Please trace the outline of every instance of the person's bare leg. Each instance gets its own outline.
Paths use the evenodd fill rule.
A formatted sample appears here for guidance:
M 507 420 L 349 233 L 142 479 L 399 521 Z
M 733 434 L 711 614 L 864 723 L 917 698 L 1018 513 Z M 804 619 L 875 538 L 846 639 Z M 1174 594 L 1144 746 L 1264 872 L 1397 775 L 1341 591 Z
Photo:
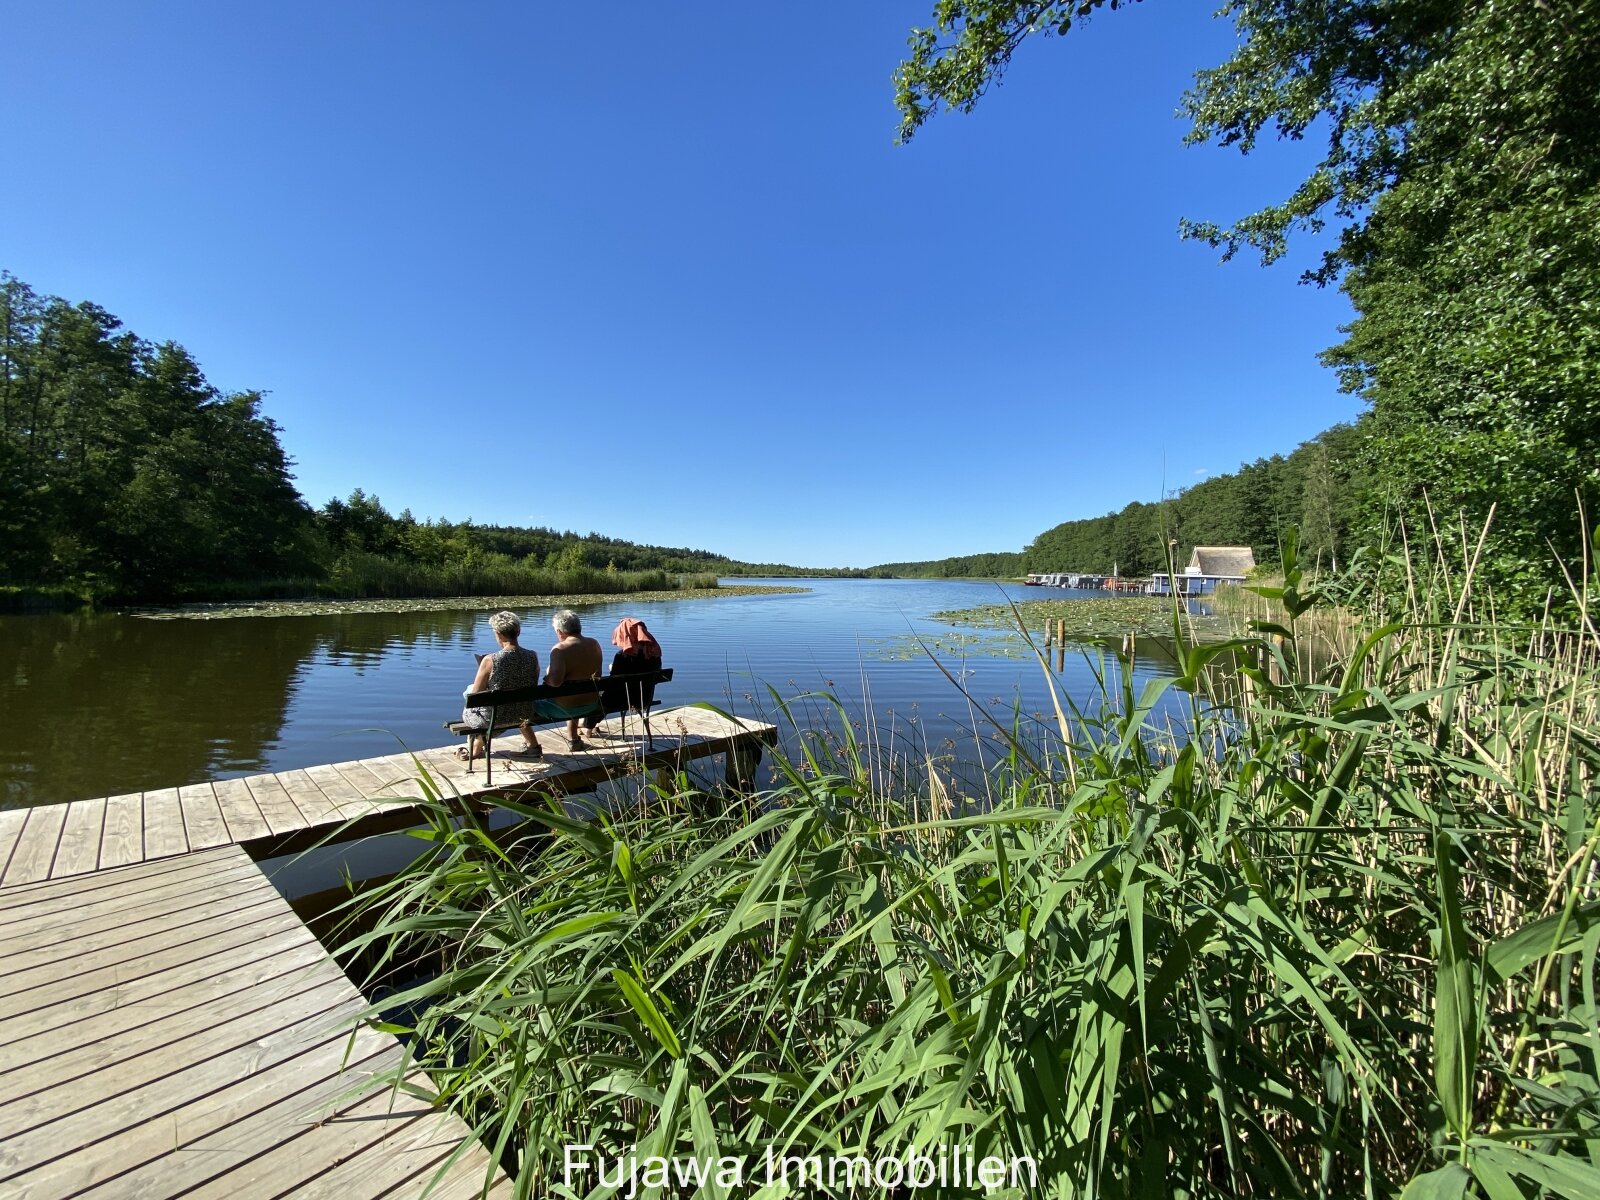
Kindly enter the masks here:
M 537 756 L 542 754 L 542 749 L 529 722 L 525 720 L 520 723 L 519 729 L 525 741 L 527 754 Z
M 587 748 L 580 736 L 578 718 L 570 718 L 567 723 L 567 732 L 571 749 L 576 750 Z
M 457 749 L 457 757 L 469 762 L 479 757 L 487 757 L 488 751 L 488 743 L 486 735 L 482 733 L 470 733 L 464 750 Z

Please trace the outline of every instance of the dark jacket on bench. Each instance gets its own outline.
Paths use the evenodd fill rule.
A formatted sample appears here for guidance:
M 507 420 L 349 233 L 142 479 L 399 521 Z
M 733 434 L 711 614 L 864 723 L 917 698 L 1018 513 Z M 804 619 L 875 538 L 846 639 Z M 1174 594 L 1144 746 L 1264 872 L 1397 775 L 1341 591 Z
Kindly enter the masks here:
M 613 685 L 605 690 L 606 712 L 646 711 L 654 701 L 655 680 L 651 680 L 635 683 L 625 683 L 620 691 Z M 648 656 L 620 651 L 614 656 L 610 670 L 610 677 L 644 674 L 652 674 L 661 670 L 663 660 L 658 656 Z

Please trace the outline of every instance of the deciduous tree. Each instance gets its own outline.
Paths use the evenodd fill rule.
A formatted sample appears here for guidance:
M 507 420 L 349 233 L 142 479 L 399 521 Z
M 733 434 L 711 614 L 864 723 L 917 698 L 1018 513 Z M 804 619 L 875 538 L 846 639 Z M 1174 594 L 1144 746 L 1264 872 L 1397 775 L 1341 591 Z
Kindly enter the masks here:
M 1224 64 L 1199 70 L 1182 107 L 1191 123 L 1188 139 L 1252 150 L 1263 135 L 1321 139 L 1323 156 L 1291 193 L 1227 222 L 1191 219 L 1181 231 L 1232 254 L 1249 247 L 1272 262 L 1296 232 L 1328 232 L 1332 241 L 1310 281 L 1342 284 L 1359 314 L 1326 360 L 1374 407 L 1366 458 L 1376 482 L 1368 528 L 1394 513 L 1423 527 L 1428 507 L 1475 522 L 1497 509 L 1485 572 L 1516 603 L 1536 605 L 1556 578 L 1550 550 L 1573 560 L 1581 553 L 1580 497 L 1592 513 L 1600 496 L 1600 87 L 1600 5 L 1587 0 L 1230 0 L 1220 11 L 1239 28 L 1239 48 Z M 902 138 L 909 139 L 938 108 L 970 109 L 1031 38 L 1062 34 L 1097 10 L 1121 8 L 1125 0 L 940 0 L 896 76 Z

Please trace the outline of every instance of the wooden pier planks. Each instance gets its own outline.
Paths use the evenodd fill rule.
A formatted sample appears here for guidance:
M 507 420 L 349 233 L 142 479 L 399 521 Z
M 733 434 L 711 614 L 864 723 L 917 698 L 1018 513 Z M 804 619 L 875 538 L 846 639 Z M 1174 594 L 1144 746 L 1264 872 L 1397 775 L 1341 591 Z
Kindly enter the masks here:
M 143 860 L 143 797 L 138 793 L 108 797 L 106 804 L 106 815 L 100 848 L 99 869 L 133 864 Z
M 425 771 L 437 792 L 479 802 L 530 790 L 569 793 L 646 770 L 776 740 L 772 725 L 736 722 L 699 708 L 657 713 L 652 753 L 609 721 L 588 751 L 570 752 L 557 731 L 545 731 L 543 762 L 497 757 L 492 789 L 454 756 L 455 746 L 0 813 L 0 1194 L 15 1198 L 322 1195 L 375 1200 L 429 1194 L 443 1200 L 508 1193 L 510 1186 L 463 1124 L 411 1096 L 375 1087 L 374 1078 L 403 1064 L 403 1052 L 393 1038 L 369 1029 L 349 1032 L 364 1001 L 238 843 L 281 854 L 290 840 L 364 834 L 405 824 Z
M 54 805 L 30 809 L 8 864 L 3 883 L 27 883 L 49 878 L 69 805 Z
M 440 1194 L 476 1195 L 488 1180 L 498 1192 L 506 1186 L 464 1124 L 410 1096 L 374 1086 L 373 1077 L 402 1063 L 403 1050 L 391 1036 L 366 1029 L 350 1033 L 364 1000 L 238 845 L 0 890 L 0 1190 L 7 1198 L 223 1196 L 325 1195 L 416 1198 L 442 1169 Z
M 190 848 L 185 830 L 179 790 L 174 788 L 143 793 L 144 819 L 143 853 L 146 859 L 187 853 Z M 0 883 L 10 883 L 9 876 Z
M 707 709 L 686 707 L 662 710 L 653 717 L 655 750 L 643 754 L 640 723 L 631 718 L 625 732 L 615 717 L 603 723 L 589 750 L 570 752 L 561 730 L 538 730 L 546 758 L 539 762 L 503 757 L 507 748 L 521 744 L 516 731 L 500 740 L 490 789 L 481 762 L 470 775 L 452 745 L 373 758 L 0 813 L 0 888 L 68 877 L 238 843 L 266 846 L 278 840 L 301 838 L 298 850 L 352 820 L 367 819 L 372 828 L 352 827 L 356 835 L 404 825 L 406 803 L 422 796 L 419 773 L 426 770 L 438 792 L 471 800 L 528 790 L 575 793 L 634 771 L 706 757 L 752 741 L 772 744 L 777 730 L 770 723 L 733 721 Z

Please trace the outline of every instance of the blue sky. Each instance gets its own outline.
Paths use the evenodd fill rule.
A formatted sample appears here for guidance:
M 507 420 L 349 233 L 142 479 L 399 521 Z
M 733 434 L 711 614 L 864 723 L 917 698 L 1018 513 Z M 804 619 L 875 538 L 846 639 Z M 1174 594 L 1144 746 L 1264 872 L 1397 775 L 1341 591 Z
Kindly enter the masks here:
M 1176 106 L 1195 69 L 1222 61 L 1234 38 L 1205 3 L 1147 3 L 1022 50 L 1005 82 L 970 115 L 941 114 L 908 146 L 895 146 L 892 72 L 932 0 L 645 4 L 34 4 L 0 0 L 0 65 L 11 113 L 0 193 L 0 265 L 44 293 L 100 303 L 145 338 L 181 341 L 222 389 L 261 389 L 312 504 L 359 487 L 419 516 L 540 525 L 807 565 L 860 565 L 1020 547 L 1056 521 L 1102 513 L 1295 445 L 1360 408 L 1315 360 L 1351 314 L 1341 294 L 1297 285 L 1312 246 L 1269 269 L 1177 239 L 1180 216 L 1226 220 L 1281 196 L 1315 156 L 1315 145 L 1265 144 L 1249 158 L 1215 147 L 1184 148 Z

